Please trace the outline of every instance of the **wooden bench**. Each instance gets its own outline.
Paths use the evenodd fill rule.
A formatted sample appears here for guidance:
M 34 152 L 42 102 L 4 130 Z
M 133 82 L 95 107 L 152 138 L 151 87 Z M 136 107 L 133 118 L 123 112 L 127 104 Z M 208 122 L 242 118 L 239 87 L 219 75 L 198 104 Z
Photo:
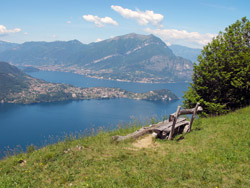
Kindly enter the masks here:
M 115 141 L 122 141 L 131 138 L 136 139 L 146 134 L 153 133 L 155 133 L 157 138 L 166 139 L 167 139 L 171 140 L 175 134 L 182 133 L 182 132 L 186 133 L 191 131 L 193 121 L 196 116 L 197 112 L 199 112 L 203 110 L 201 106 L 200 107 L 198 102 L 195 107 L 191 109 L 185 109 L 181 110 L 181 106 L 178 106 L 177 110 L 175 113 L 170 115 L 168 120 L 151 125 L 148 127 L 144 127 L 132 133 L 125 136 L 114 136 L 111 138 Z M 186 115 L 188 114 L 193 114 L 189 122 L 186 118 L 179 118 L 180 115 Z
M 164 139 L 167 138 L 170 140 L 173 138 L 174 134 L 181 133 L 183 132 L 186 133 L 191 131 L 193 121 L 196 116 L 197 112 L 199 112 L 203 110 L 201 106 L 200 107 L 198 102 L 195 107 L 192 109 L 185 109 L 181 110 L 181 106 L 178 106 L 177 110 L 173 115 L 172 113 L 169 117 L 168 123 L 164 125 L 157 128 L 156 128 L 155 132 L 157 133 L 157 137 Z M 190 121 L 186 120 L 186 118 L 179 118 L 180 115 L 186 115 L 188 114 L 192 114 Z
M 157 128 L 156 127 L 154 131 L 157 135 L 157 138 L 166 139 L 167 136 L 169 139 L 169 136 L 171 132 L 173 125 L 173 121 L 169 122 L 168 122 L 161 126 Z M 185 119 L 187 118 L 178 118 L 175 123 L 174 128 L 175 131 L 172 134 L 173 137 L 174 133 L 177 133 L 183 132 L 183 131 L 185 127 L 185 126 L 189 126 L 189 124 L 190 122 Z

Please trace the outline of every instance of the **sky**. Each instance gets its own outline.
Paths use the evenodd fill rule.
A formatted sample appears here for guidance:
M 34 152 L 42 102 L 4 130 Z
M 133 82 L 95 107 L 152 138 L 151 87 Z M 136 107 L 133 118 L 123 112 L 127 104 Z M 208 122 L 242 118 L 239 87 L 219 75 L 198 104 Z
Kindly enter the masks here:
M 65 41 L 77 39 L 85 44 L 95 42 L 130 33 L 135 33 L 147 35 L 152 34 L 160 38 L 168 45 L 177 44 L 194 48 L 201 48 L 209 42 L 221 31 L 238 20 L 245 16 L 250 20 L 250 0 L 0 0 L 0 40 L 9 42 L 20 43 L 31 41 Z

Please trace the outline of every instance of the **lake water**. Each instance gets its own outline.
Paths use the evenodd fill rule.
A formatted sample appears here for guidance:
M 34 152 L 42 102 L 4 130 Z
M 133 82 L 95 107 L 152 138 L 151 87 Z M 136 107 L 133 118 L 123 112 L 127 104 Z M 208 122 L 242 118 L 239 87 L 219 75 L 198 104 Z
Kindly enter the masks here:
M 24 149 L 29 145 L 33 144 L 37 146 L 43 146 L 71 133 L 76 133 L 83 132 L 88 129 L 100 127 L 112 128 L 116 128 L 119 124 L 123 125 L 123 124 L 137 120 L 144 122 L 149 121 L 153 117 L 160 119 L 165 115 L 168 115 L 176 111 L 177 106 L 182 104 L 182 99 L 169 103 L 127 99 L 113 99 L 109 100 L 94 100 L 72 101 L 26 105 L 14 104 L 0 104 L 0 157 L 3 156 L 5 150 L 11 148 L 16 148 L 19 146 Z M 29 73 L 34 77 L 43 79 L 50 82 L 65 83 L 83 87 L 119 87 L 126 90 L 136 92 L 146 92 L 157 89 L 169 89 L 175 93 L 178 97 L 182 97 L 189 84 L 185 83 L 155 84 L 130 83 L 126 82 L 118 82 L 114 81 L 89 78 L 71 73 L 54 72 L 40 71 L 41 72 Z

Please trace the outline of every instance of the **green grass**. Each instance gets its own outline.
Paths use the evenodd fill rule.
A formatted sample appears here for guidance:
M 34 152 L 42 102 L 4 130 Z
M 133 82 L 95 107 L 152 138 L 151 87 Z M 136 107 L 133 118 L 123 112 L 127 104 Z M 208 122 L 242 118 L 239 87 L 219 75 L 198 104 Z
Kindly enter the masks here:
M 212 188 L 219 187 L 250 187 L 250 106 L 224 116 L 214 117 L 195 120 L 192 132 L 185 135 L 183 140 L 177 141 L 176 137 L 174 141 L 161 140 L 157 140 L 157 147 L 142 149 L 133 149 L 131 141 L 120 143 L 111 143 L 111 135 L 123 134 L 124 135 L 135 130 L 135 125 L 129 128 L 125 128 L 110 132 L 103 132 L 95 136 L 74 140 L 68 140 L 36 150 L 30 149 L 29 153 L 12 156 L 0 161 L 0 188 L 23 187 L 96 187 L 171 187 L 207 187 Z M 82 146 L 82 150 L 77 149 L 77 145 Z M 25 160 L 25 164 L 20 163 Z

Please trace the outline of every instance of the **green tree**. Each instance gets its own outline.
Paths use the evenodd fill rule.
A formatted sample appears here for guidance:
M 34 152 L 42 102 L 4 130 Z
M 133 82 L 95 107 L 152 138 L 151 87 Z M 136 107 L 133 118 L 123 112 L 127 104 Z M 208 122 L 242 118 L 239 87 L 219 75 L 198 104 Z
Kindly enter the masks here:
M 203 49 L 197 60 L 198 60 L 199 64 L 194 64 L 193 82 L 184 96 L 184 107 L 192 107 L 199 101 L 204 108 L 204 112 L 208 114 L 221 114 L 250 104 L 250 23 L 248 19 L 244 17 L 225 29 L 225 32 L 221 32 L 207 45 Z

